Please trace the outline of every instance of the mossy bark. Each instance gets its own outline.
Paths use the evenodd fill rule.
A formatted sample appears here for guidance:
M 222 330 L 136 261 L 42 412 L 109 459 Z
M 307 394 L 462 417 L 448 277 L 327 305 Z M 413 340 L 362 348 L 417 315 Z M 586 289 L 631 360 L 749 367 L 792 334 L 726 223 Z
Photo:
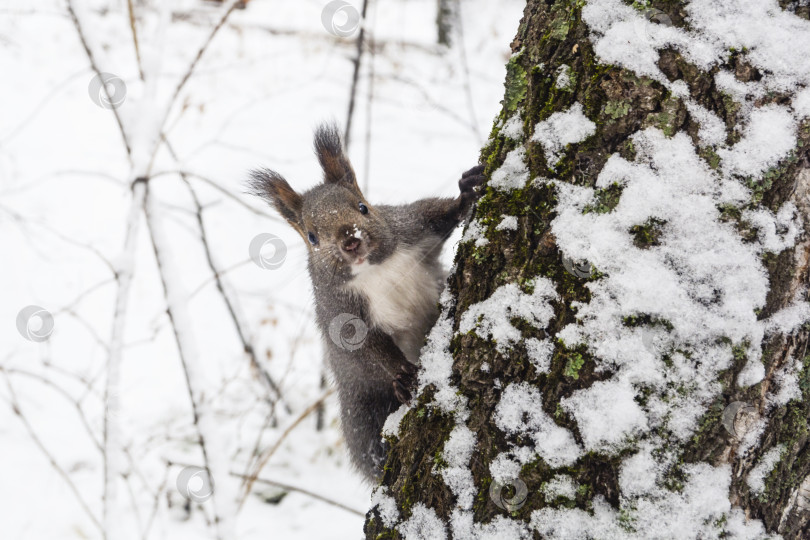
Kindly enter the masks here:
M 585 2 L 574 0 L 543 1 L 529 0 L 511 49 L 515 54 L 508 64 L 503 110 L 480 157 L 491 174 L 518 143 L 499 134 L 498 126 L 521 109 L 525 133 L 552 114 L 581 102 L 585 115 L 597 124 L 596 134 L 574 148 L 568 148 L 554 168 L 549 166 L 539 143 L 526 142 L 528 167 L 532 175 L 591 187 L 610 155 L 616 153 L 631 160 L 635 151 L 628 137 L 641 129 L 655 125 L 668 135 L 685 131 L 698 146 L 698 126 L 682 102 L 659 83 L 615 66 L 599 63 L 580 13 Z M 720 375 L 723 391 L 702 419 L 700 430 L 680 451 L 681 462 L 732 463 L 731 502 L 788 539 L 810 538 L 810 492 L 803 494 L 798 486 L 810 475 L 810 355 L 806 352 L 810 329 L 806 325 L 789 337 L 775 336 L 763 344 L 766 379 L 750 388 L 739 388 L 734 384 L 744 360 Z M 540 274 L 554 281 L 561 298 L 548 332 L 552 336 L 575 319 L 571 303 L 589 301 L 586 281 L 566 271 L 548 225 L 554 217 L 555 197 L 553 188 L 530 183 L 526 188 L 505 192 L 488 188 L 472 215 L 487 227 L 488 244 L 477 248 L 472 241 L 460 245 L 449 287 L 455 302 L 454 327 L 457 331 L 460 315 L 469 305 L 486 299 L 504 283 L 524 284 Z M 454 359 L 453 383 L 468 400 L 471 414 L 466 424 L 478 437 L 470 467 L 479 493 L 473 508 L 475 522 L 488 522 L 505 512 L 487 496 L 491 480 L 489 466 L 495 456 L 509 448 L 503 434 L 494 424 L 493 414 L 503 388 L 510 382 L 529 381 L 542 391 L 544 410 L 581 440 L 574 422 L 559 406 L 560 400 L 602 378 L 585 346 L 571 351 L 557 343 L 548 374 L 538 374 L 520 344 L 507 355 L 499 355 L 492 343 L 471 333 L 456 336 L 449 347 Z M 446 521 L 456 502 L 441 476 L 432 473 L 455 421 L 428 406 L 434 394 L 429 387 L 402 422 L 399 439 L 393 442 L 382 482 L 396 501 L 402 520 L 408 517 L 414 504 L 421 501 Z M 755 203 L 776 211 L 785 201 L 793 201 L 801 211 L 805 232 L 810 229 L 810 121 L 799 127 L 799 143 L 793 154 L 753 187 Z M 725 121 L 729 145 L 739 138 L 740 107 L 714 86 L 713 72 L 702 72 L 674 50 L 663 50 L 658 65 L 669 80 L 682 79 L 688 84 L 692 98 Z M 771 286 L 766 305 L 759 316 L 764 319 L 788 305 L 808 278 L 809 247 L 806 234 L 795 246 L 765 260 Z M 598 493 L 614 506 L 619 506 L 618 459 L 590 453 L 565 471 L 581 485 L 575 505 L 585 510 Z M 724 408 L 735 400 L 751 404 L 770 419 L 759 451 L 743 460 L 735 455 L 736 443 L 720 421 Z M 791 357 L 803 359 L 805 367 L 800 376 L 803 399 L 767 411 L 763 400 L 775 374 Z M 528 522 L 531 512 L 547 504 L 540 487 L 555 474 L 541 459 L 521 470 L 520 479 L 528 485 L 528 500 L 510 516 Z M 779 443 L 787 447 L 775 470 L 767 476 L 765 493 L 754 495 L 743 480 L 758 458 Z M 378 514 L 370 511 L 365 526 L 366 538 L 400 538 L 398 531 L 384 527 Z M 667 13 L 675 26 L 686 26 L 682 1 L 652 1 L 650 6 Z M 760 74 L 732 52 L 723 68 L 733 70 L 739 80 L 756 80 Z M 656 244 L 658 223 L 647 223 L 634 232 L 639 246 Z M 619 190 L 611 188 L 600 191 L 597 212 L 608 212 L 618 201 Z M 518 231 L 495 231 L 503 214 L 518 217 Z M 546 332 L 520 325 L 524 337 L 546 338 Z M 732 210 L 727 217 L 745 235 L 747 224 Z M 718 167 L 718 156 L 708 149 L 700 154 L 712 168 Z M 561 87 L 555 83 L 560 69 L 568 69 L 569 84 Z M 770 94 L 759 103 L 782 103 L 785 97 Z M 809 12 L 800 7 L 795 13 L 806 18 Z

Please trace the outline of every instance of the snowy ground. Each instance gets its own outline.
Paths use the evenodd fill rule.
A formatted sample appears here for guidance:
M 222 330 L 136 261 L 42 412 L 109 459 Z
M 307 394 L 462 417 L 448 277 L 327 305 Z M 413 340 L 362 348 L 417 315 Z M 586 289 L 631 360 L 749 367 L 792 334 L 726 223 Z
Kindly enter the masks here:
M 0 7 L 0 248 L 6 262 L 0 268 L 0 499 L 4 539 L 100 538 L 104 478 L 102 401 L 117 285 L 110 267 L 120 268 L 130 193 L 130 168 L 112 111 L 96 105 L 87 91 L 93 74 L 63 2 L 13 0 Z M 322 27 L 323 0 L 252 0 L 245 11 L 236 11 L 215 38 L 169 116 L 165 131 L 179 159 L 158 151 L 150 187 L 166 217 L 166 238 L 187 295 L 178 301 L 189 308 L 207 406 L 211 407 L 219 437 L 209 443 L 224 451 L 232 472 L 243 473 L 255 448 L 266 451 L 323 394 L 319 342 L 313 323 L 304 245 L 285 223 L 246 209 L 268 210 L 241 192 L 248 169 L 265 165 L 281 171 L 297 189 L 320 180 L 310 143 L 312 128 L 325 118 L 345 122 L 355 47 L 353 38 L 338 39 Z M 435 195 L 453 195 L 460 172 L 472 166 L 500 105 L 505 62 L 524 2 L 463 0 L 461 29 L 451 50 L 435 46 L 435 0 L 382 0 L 371 3 L 367 23 L 375 42 L 373 100 L 368 108 L 370 53 L 362 71 L 349 154 L 371 201 L 397 202 Z M 212 538 L 210 504 L 186 508 L 175 483 L 183 464 L 201 464 L 186 384 L 148 231 L 142 222 L 134 256 L 135 273 L 126 320 L 120 389 L 122 440 L 126 450 L 120 523 L 128 538 Z M 337 428 L 335 402 L 328 398 L 323 431 L 316 431 L 314 414 L 293 428 L 259 476 L 303 488 L 365 513 L 370 491 L 349 468 Z M 237 538 L 359 538 L 363 517 L 294 491 L 275 504 L 267 504 L 279 491 L 257 483 L 237 516 Z M 135 122 L 146 91 L 139 78 L 124 1 L 75 1 L 88 8 L 84 18 L 91 43 L 104 53 L 107 67 L 126 82 L 127 98 L 117 110 L 126 121 Z M 282 388 L 284 404 L 276 406 L 277 426 L 264 427 L 269 411 L 264 388 L 254 379 L 204 253 L 193 201 L 177 170 L 193 173 L 188 179 L 201 201 L 208 244 L 258 343 L 265 366 Z M 168 28 L 155 104 L 165 103 L 221 11 L 217 4 L 182 0 Z M 248 258 L 249 242 L 261 232 L 277 233 L 288 245 L 287 258 L 278 269 L 262 269 Z M 40 305 L 54 316 L 53 334 L 44 342 L 23 340 L 15 324 L 20 309 Z M 155 31 L 153 9 L 136 2 L 144 50 Z

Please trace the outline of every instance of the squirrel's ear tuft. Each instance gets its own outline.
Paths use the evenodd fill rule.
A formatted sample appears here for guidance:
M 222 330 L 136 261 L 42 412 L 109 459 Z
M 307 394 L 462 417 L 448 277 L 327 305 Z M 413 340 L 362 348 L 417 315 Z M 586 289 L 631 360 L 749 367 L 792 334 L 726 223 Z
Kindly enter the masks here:
M 354 172 L 350 162 L 344 153 L 338 128 L 335 123 L 324 123 L 316 128 L 314 139 L 314 149 L 324 173 L 324 182 L 336 184 L 359 191 Z
M 249 192 L 266 200 L 292 225 L 300 231 L 303 201 L 302 196 L 296 192 L 280 174 L 269 169 L 258 169 L 251 171 L 248 183 Z

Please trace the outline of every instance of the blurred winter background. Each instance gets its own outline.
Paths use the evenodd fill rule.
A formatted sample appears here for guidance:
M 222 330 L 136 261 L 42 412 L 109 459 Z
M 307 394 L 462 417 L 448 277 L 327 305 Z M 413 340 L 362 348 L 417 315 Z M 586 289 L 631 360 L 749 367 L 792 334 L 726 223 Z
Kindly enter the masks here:
M 243 192 L 247 170 L 261 165 L 277 169 L 301 190 L 321 179 L 311 148 L 311 129 L 325 118 L 351 124 L 349 154 L 370 201 L 393 203 L 434 195 L 454 195 L 459 174 L 474 164 L 500 106 L 506 61 L 524 4 L 521 0 L 372 0 L 334 3 L 323 0 L 251 0 L 244 5 L 196 0 L 5 0 L 0 7 L 0 388 L 0 536 L 7 539 L 158 538 L 359 538 L 370 491 L 348 465 L 338 428 L 336 404 L 321 363 L 303 243 L 269 208 Z M 458 232 L 443 254 L 449 265 Z

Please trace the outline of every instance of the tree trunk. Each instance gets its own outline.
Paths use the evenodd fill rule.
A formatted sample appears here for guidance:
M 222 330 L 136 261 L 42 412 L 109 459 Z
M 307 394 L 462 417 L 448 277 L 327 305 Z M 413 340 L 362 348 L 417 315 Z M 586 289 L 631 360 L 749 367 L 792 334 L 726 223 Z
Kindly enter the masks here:
M 810 217 L 810 84 L 810 9 L 798 1 L 744 3 L 740 0 L 712 1 L 529 0 L 512 47 L 501 114 L 481 155 L 489 180 L 460 244 L 439 319 L 423 351 L 418 394 L 397 430 L 386 434 L 392 449 L 365 525 L 366 538 L 640 538 L 810 538 L 810 357 L 807 353 L 810 311 L 807 301 Z
M 448 46 L 452 45 L 452 30 L 456 19 L 458 15 L 455 8 L 457 0 L 437 0 L 437 12 L 436 16 L 437 36 L 437 43 Z

